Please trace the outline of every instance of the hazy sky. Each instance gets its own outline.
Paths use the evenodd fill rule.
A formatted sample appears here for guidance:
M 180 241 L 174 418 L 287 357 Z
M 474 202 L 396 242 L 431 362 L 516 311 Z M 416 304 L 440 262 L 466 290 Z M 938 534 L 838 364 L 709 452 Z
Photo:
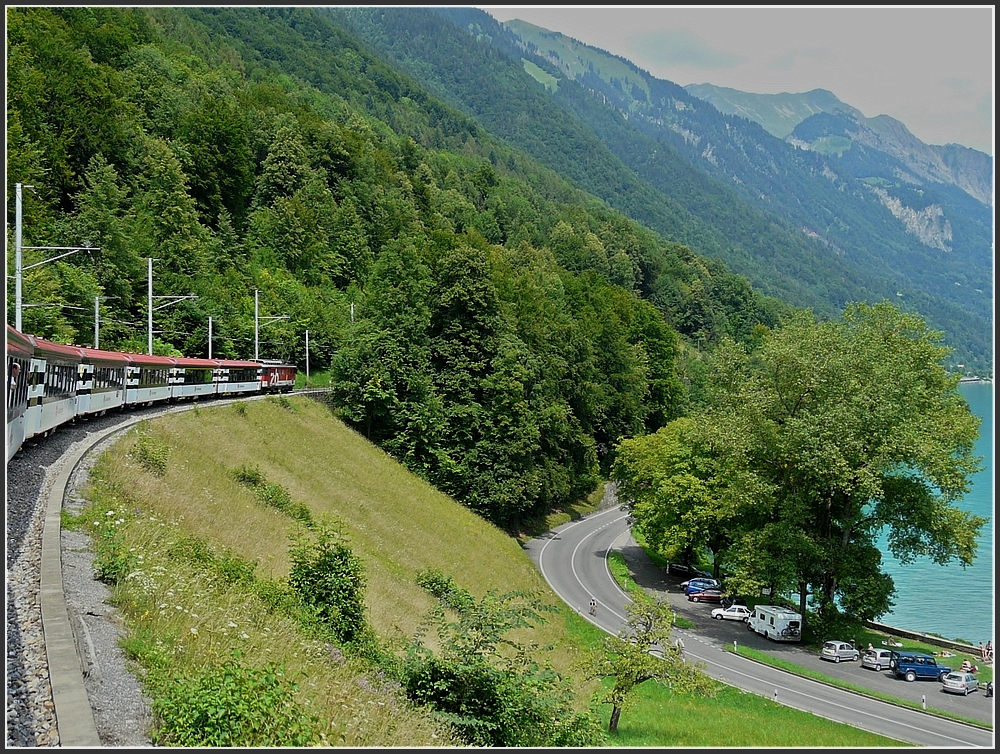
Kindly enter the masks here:
M 659 78 L 680 84 L 709 83 L 755 93 L 805 92 L 817 88 L 826 89 L 870 118 L 883 113 L 902 121 L 920 140 L 930 144 L 956 143 L 993 154 L 994 6 L 826 7 L 713 7 L 643 6 L 621 7 L 585 5 L 554 7 L 479 6 L 502 22 L 517 18 L 622 56 Z

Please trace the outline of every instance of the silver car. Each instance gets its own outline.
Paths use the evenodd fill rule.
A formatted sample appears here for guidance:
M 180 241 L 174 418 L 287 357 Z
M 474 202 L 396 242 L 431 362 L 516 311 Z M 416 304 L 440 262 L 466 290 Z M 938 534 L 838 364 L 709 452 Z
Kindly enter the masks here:
M 892 650 L 887 649 L 873 648 L 865 651 L 861 659 L 861 666 L 879 671 L 885 668 L 891 668 Z
M 966 695 L 974 691 L 978 691 L 979 687 L 978 681 L 972 673 L 964 672 L 951 672 L 944 677 L 943 682 L 943 690 L 950 693 L 954 693 Z
M 826 641 L 823 646 L 820 653 L 820 658 L 838 663 L 842 660 L 857 661 L 860 656 L 859 651 L 848 642 L 838 641 Z

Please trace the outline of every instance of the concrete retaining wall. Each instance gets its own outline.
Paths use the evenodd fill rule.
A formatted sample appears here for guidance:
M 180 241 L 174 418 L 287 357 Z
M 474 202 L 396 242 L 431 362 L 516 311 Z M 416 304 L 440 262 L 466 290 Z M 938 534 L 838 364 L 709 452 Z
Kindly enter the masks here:
M 867 625 L 874 630 L 884 632 L 892 636 L 906 638 L 930 644 L 970 655 L 975 659 L 981 658 L 979 647 L 949 640 L 939 637 L 911 631 L 869 621 Z

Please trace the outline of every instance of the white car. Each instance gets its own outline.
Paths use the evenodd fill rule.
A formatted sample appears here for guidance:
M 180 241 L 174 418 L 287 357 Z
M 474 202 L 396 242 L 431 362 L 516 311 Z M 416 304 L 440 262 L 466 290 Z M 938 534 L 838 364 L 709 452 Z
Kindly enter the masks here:
M 962 694 L 967 696 L 971 691 L 978 691 L 979 687 L 978 681 L 972 673 L 966 672 L 953 672 L 946 675 L 943 680 L 943 691 Z
M 733 620 L 746 621 L 752 611 L 747 606 L 741 605 L 733 605 L 725 608 L 717 608 L 712 610 L 711 614 L 714 619 L 723 620 Z

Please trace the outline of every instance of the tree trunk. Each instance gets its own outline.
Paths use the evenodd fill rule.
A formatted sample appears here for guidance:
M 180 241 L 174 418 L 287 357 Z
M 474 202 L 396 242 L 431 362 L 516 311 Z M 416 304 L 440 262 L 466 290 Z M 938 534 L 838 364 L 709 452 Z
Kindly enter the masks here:
M 621 711 L 621 707 L 617 705 L 613 705 L 613 707 L 609 723 L 609 732 L 613 733 L 617 731 Z

